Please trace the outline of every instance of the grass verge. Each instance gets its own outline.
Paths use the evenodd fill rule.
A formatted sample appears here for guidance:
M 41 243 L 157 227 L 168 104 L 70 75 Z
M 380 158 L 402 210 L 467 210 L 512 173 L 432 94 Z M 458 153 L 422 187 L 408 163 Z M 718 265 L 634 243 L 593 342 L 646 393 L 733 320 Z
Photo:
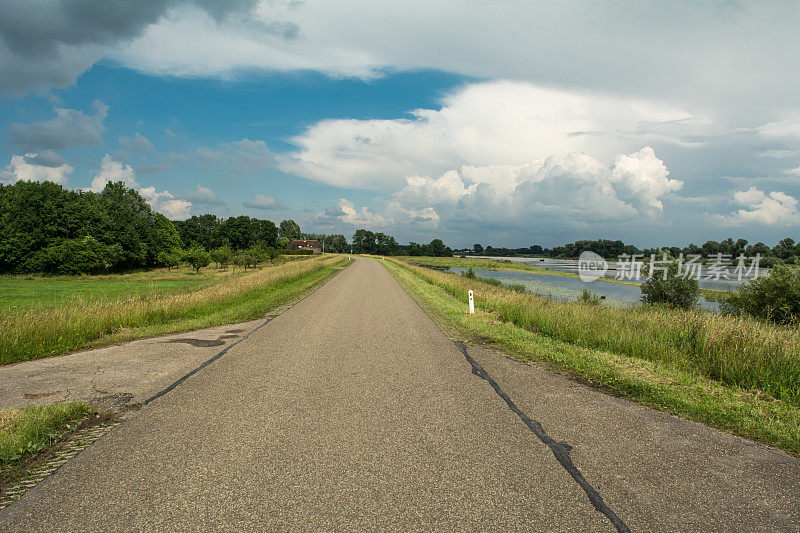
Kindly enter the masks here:
M 19 467 L 25 464 L 52 445 L 62 440 L 65 434 L 77 428 L 79 421 L 94 412 L 87 404 L 79 402 L 38 406 L 32 405 L 20 410 L 0 411 L 0 479 L 7 481 L 17 475 Z
M 324 283 L 338 272 L 334 267 L 349 264 L 348 260 L 338 256 L 327 255 L 265 267 L 240 276 L 220 278 L 218 282 L 191 292 L 170 295 L 150 294 L 125 300 L 109 301 L 104 299 L 78 298 L 52 308 L 32 308 L 0 315 L 0 364 L 6 364 L 139 338 L 255 319 Z
M 641 403 L 730 432 L 762 441 L 800 456 L 800 404 L 797 393 L 800 382 L 800 361 L 797 331 L 705 313 L 684 313 L 645 309 L 625 310 L 549 300 L 445 273 L 427 270 L 391 260 L 382 262 L 401 284 L 451 337 L 469 342 L 482 341 L 526 361 L 544 361 L 552 364 L 583 381 L 609 389 Z M 466 289 L 475 289 L 476 315 L 467 315 Z

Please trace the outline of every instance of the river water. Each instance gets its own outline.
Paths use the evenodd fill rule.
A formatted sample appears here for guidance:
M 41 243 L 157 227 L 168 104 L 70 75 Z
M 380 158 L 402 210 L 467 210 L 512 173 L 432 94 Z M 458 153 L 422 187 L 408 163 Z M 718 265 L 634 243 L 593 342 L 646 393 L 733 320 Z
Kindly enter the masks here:
M 605 296 L 604 303 L 615 306 L 630 306 L 640 304 L 641 292 L 639 286 L 616 283 L 600 280 L 596 280 L 588 283 L 576 278 L 555 275 L 516 271 L 502 271 L 474 269 L 475 275 L 499 280 L 506 284 L 523 284 L 531 293 L 566 301 L 575 301 L 586 287 L 594 294 L 600 296 Z M 700 297 L 699 302 L 700 307 L 711 310 L 718 310 L 717 302 Z M 458 267 L 444 268 L 460 274 L 465 269 Z
M 470 256 L 470 258 L 481 259 L 508 260 L 507 261 L 524 263 L 545 269 L 576 274 L 578 273 L 578 260 L 570 259 L 535 258 L 510 257 Z M 701 267 L 699 283 L 700 288 L 727 291 L 736 291 L 741 283 L 735 279 L 707 279 L 713 277 L 709 275 L 707 264 Z M 608 261 L 609 268 L 603 277 L 614 279 L 618 274 L 618 263 L 615 261 Z M 760 276 L 769 274 L 769 269 L 762 268 L 758 271 Z M 730 269 L 731 274 L 734 269 Z

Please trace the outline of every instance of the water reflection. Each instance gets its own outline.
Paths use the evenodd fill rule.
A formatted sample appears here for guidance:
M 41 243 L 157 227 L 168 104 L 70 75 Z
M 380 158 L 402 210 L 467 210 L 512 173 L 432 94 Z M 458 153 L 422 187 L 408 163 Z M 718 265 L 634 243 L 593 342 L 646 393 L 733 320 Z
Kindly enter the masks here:
M 503 257 L 475 256 L 474 259 L 490 259 L 529 264 L 538 267 L 555 271 L 578 274 L 578 261 L 573 259 L 532 258 L 512 257 Z M 700 288 L 727 291 L 736 291 L 741 282 L 734 280 L 713 280 L 701 279 L 705 275 L 707 266 L 703 264 L 701 276 L 699 283 Z M 616 261 L 608 261 L 609 268 L 605 275 L 606 278 L 614 279 L 618 273 Z M 761 269 L 761 276 L 768 273 L 768 269 Z
M 587 283 L 575 278 L 554 275 L 515 271 L 501 271 L 473 269 L 476 275 L 499 280 L 505 284 L 522 284 L 532 293 L 565 301 L 574 301 L 581 295 L 583 290 L 587 288 L 596 295 L 605 297 L 604 303 L 619 307 L 636 305 L 641 303 L 641 292 L 639 286 L 616 283 L 598 280 Z M 717 302 L 700 297 L 699 302 L 700 307 L 711 310 L 716 310 L 720 307 Z M 440 269 L 460 273 L 467 269 L 456 267 L 443 267 Z

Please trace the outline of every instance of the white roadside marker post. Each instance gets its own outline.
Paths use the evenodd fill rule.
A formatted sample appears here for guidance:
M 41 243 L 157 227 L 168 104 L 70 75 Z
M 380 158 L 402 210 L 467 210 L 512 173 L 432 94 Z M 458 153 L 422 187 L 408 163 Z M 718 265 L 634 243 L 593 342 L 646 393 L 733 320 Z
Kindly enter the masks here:
M 469 289 L 468 293 L 469 307 L 469 312 L 470 314 L 474 314 L 474 308 L 473 291 Z

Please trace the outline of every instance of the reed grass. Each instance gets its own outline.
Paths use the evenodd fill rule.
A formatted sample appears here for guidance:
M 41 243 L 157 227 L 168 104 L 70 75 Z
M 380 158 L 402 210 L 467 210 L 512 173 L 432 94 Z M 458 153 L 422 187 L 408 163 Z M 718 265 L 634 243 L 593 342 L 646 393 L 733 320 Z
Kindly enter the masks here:
M 259 318 L 271 309 L 324 281 L 336 272 L 331 267 L 347 261 L 338 256 L 327 255 L 300 261 L 293 261 L 265 267 L 240 276 L 221 278 L 219 282 L 191 292 L 170 295 L 152 294 L 113 301 L 100 298 L 80 297 L 51 308 L 31 308 L 15 312 L 0 314 L 0 364 L 7 364 L 145 336 Z

